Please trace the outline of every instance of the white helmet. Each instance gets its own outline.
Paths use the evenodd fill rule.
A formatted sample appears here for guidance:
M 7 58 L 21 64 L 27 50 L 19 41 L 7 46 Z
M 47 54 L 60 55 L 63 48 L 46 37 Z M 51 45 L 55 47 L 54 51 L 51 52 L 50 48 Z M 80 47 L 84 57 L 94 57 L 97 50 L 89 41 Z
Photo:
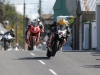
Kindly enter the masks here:
M 0 31 L 0 35 L 3 35 L 4 33 L 4 31 Z

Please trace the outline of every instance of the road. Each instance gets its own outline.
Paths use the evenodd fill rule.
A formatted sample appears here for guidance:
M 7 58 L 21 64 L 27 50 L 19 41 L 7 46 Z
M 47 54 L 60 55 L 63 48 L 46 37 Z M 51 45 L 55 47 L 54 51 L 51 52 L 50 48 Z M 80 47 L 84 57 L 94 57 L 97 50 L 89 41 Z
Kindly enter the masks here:
M 87 51 L 89 52 L 85 51 L 86 52 L 82 51 L 65 51 L 67 52 L 58 51 L 55 57 L 47 58 L 46 55 L 46 51 L 0 51 L 0 75 L 100 75 L 100 52 L 95 52 Z

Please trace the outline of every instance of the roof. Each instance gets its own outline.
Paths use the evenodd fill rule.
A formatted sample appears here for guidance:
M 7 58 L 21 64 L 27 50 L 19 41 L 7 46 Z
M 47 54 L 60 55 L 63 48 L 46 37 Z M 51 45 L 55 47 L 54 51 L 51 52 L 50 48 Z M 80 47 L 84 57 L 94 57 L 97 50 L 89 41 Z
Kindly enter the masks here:
M 56 0 L 54 4 L 53 8 L 53 10 L 56 5 L 57 1 L 57 0 Z
M 95 11 L 96 9 L 96 3 L 100 2 L 100 0 L 80 0 L 80 3 L 82 11 Z
M 52 19 L 53 18 L 53 14 L 44 14 L 41 16 L 45 19 Z

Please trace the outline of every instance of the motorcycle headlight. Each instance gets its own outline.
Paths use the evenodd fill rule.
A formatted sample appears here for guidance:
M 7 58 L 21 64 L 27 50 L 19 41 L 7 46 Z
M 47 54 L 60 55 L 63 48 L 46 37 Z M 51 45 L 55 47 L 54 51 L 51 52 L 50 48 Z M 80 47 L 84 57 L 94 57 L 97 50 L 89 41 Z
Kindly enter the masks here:
M 60 32 L 59 35 L 62 35 L 62 32 Z

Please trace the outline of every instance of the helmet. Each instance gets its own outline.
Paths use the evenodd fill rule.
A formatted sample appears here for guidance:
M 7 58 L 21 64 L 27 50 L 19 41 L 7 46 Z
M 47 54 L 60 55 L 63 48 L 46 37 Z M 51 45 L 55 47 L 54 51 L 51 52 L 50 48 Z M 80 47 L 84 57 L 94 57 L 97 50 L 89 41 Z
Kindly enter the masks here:
M 32 25 L 35 27 L 37 26 L 37 22 L 35 20 Z
M 4 31 L 0 31 L 0 34 L 3 35 L 4 33 Z
M 14 29 L 9 30 L 12 32 L 14 32 Z
M 66 23 L 65 19 L 60 19 L 58 22 L 58 24 L 62 25 L 66 25 Z

